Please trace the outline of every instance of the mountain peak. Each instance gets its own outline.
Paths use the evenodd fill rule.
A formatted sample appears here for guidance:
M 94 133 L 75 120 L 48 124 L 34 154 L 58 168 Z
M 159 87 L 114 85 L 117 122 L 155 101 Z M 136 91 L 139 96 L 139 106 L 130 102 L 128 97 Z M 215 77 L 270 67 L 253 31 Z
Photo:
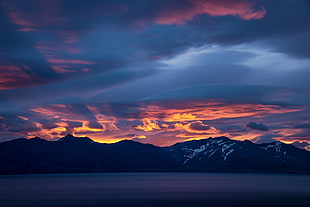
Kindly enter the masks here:
M 43 140 L 43 139 L 37 136 L 31 139 L 32 140 Z
M 229 138 L 224 136 L 219 136 L 221 137 L 210 138 L 212 139 L 219 140 L 227 141 L 231 141 L 233 140 Z
M 81 141 L 86 142 L 84 141 L 93 143 L 95 142 L 91 139 L 87 137 L 76 137 L 71 134 L 67 134 L 66 136 L 58 140 L 61 141 L 67 141 L 72 142 L 73 140 L 73 142 L 77 141 Z
M 73 138 L 77 138 L 71 134 L 68 134 L 64 137 L 63 138 L 67 139 L 70 138 L 68 139 Z
M 132 140 L 125 139 L 117 142 L 115 143 L 138 143 Z
M 253 142 L 249 140 L 245 140 L 241 142 L 245 143 L 249 143 L 253 144 Z
M 32 141 L 30 142 L 48 142 L 48 141 L 37 136 L 28 140 Z

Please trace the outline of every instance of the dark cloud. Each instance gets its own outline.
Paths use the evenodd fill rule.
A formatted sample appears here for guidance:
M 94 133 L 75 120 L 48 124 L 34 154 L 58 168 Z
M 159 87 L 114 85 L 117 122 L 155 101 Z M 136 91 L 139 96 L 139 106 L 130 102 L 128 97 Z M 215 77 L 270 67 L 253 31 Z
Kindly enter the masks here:
M 59 127 L 54 123 L 50 122 L 48 123 L 43 123 L 42 126 L 43 129 L 51 130 L 51 129 Z
M 73 129 L 75 128 L 82 127 L 83 125 L 83 123 L 82 122 L 66 121 L 65 123 L 67 124 L 66 129 L 65 131 L 60 134 L 63 136 L 69 134 L 73 134 L 75 130 Z M 59 134 L 54 135 L 56 136 Z
M 10 132 L 17 133 L 24 135 L 30 132 L 40 131 L 40 128 L 36 126 L 35 122 L 33 120 L 29 120 L 21 116 L 19 116 L 15 114 L 8 113 L 6 114 L 0 114 L 0 115 L 2 118 L 0 120 L 0 131 L 6 132 Z
M 305 129 L 310 128 L 310 123 L 303 123 L 301 124 L 296 124 L 295 127 L 297 129 Z
M 261 123 L 259 123 L 251 122 L 246 125 L 246 126 L 251 129 L 259 130 L 263 131 L 267 131 L 269 130 L 267 126 Z
M 88 123 L 88 127 L 95 129 L 103 129 L 102 125 L 95 121 L 91 121 Z
M 227 45 L 232 45 L 241 44 L 245 42 L 258 41 L 267 42 L 273 49 L 299 57 L 309 57 L 309 51 L 305 50 L 305 45 L 301 46 L 301 43 L 307 44 L 307 38 L 310 32 L 309 27 L 309 22 L 304 20 L 310 18 L 309 7 L 309 3 L 307 0 L 295 1 L 281 1 L 281 3 L 277 1 L 269 1 L 265 0 L 263 3 L 267 12 L 264 18 L 263 18 L 258 21 L 245 21 L 239 22 L 235 19 L 225 17 L 222 21 L 226 23 L 227 27 L 222 27 L 220 32 L 211 37 L 211 42 Z
M 191 127 L 189 128 L 193 130 L 202 131 L 209 130 L 210 128 L 210 126 L 206 125 L 199 121 L 197 122 L 195 122 L 191 123 L 189 127 Z
M 82 123 L 80 122 L 66 121 L 66 123 L 67 123 L 69 128 L 75 128 L 83 126 L 82 125 Z
M 100 74 L 87 76 L 73 80 L 38 87 L 13 89 L 0 91 L 0 98 L 8 102 L 14 102 L 18 105 L 21 101 L 24 102 L 29 102 L 34 104 L 55 102 L 60 103 L 70 103 L 79 102 L 86 98 L 111 87 L 116 86 L 156 73 L 156 70 L 149 69 L 144 71 L 136 71 L 124 70 L 114 71 L 107 73 Z M 32 98 L 28 99 L 30 95 Z
M 230 124 L 230 123 L 225 122 L 221 124 L 219 124 L 215 123 L 217 128 L 218 129 L 225 132 L 234 133 L 244 133 L 246 130 L 243 126 L 234 124 Z
M 148 100 L 156 100 L 175 99 L 198 98 L 217 99 L 228 100 L 232 102 L 243 102 L 266 103 L 275 103 L 280 104 L 283 99 L 282 104 L 289 103 L 292 97 L 297 96 L 298 92 L 288 88 L 268 86 L 250 85 L 239 85 L 217 84 L 206 84 L 202 85 L 195 85 L 164 91 L 160 93 L 152 95 L 143 99 Z

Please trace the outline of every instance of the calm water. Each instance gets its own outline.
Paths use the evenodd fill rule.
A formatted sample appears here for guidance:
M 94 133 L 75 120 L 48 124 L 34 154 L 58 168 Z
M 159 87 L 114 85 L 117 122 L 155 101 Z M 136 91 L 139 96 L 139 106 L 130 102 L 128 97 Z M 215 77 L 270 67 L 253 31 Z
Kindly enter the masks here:
M 287 175 L 265 174 L 237 174 L 193 173 L 104 173 L 102 174 L 65 174 L 43 175 L 26 175 L 0 176 L 0 207 L 7 207 L 17 206 L 34 207 L 75 206 L 83 207 L 90 206 L 167 206 L 171 207 L 178 206 L 207 206 L 279 206 L 310 206 L 310 175 Z

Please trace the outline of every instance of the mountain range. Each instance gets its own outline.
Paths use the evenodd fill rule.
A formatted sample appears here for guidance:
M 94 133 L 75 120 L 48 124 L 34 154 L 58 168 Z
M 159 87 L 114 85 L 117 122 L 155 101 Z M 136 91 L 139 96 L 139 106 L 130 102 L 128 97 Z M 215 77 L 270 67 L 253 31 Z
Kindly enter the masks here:
M 162 172 L 175 171 L 198 172 L 253 172 L 276 173 L 310 173 L 310 152 L 281 142 L 277 142 L 261 144 L 256 144 L 249 141 L 240 141 L 232 140 L 226 137 L 211 138 L 200 140 L 196 140 L 180 143 L 167 147 L 160 147 L 149 144 L 144 144 L 128 140 L 125 140 L 112 144 L 97 143 L 87 137 L 75 137 L 70 134 L 56 141 L 49 141 L 36 137 L 32 139 L 26 139 L 22 138 L 0 143 L 0 174 L 19 174 L 42 173 L 73 173 L 96 172 Z

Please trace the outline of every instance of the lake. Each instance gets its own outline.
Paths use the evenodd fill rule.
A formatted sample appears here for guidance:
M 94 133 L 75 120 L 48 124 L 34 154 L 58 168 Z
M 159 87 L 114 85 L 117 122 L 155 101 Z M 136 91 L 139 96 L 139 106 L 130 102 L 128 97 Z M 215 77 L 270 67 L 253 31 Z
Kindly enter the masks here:
M 310 175 L 273 174 L 209 173 L 96 173 L 92 174 L 56 174 L 34 175 L 4 175 L 0 176 L 0 207 L 15 207 L 19 206 L 28 207 L 71 207 L 76 206 L 80 207 L 111 206 L 158 206 L 171 207 L 178 206 L 182 207 L 188 206 L 190 207 L 201 206 L 209 207 L 218 206 L 310 206 Z

